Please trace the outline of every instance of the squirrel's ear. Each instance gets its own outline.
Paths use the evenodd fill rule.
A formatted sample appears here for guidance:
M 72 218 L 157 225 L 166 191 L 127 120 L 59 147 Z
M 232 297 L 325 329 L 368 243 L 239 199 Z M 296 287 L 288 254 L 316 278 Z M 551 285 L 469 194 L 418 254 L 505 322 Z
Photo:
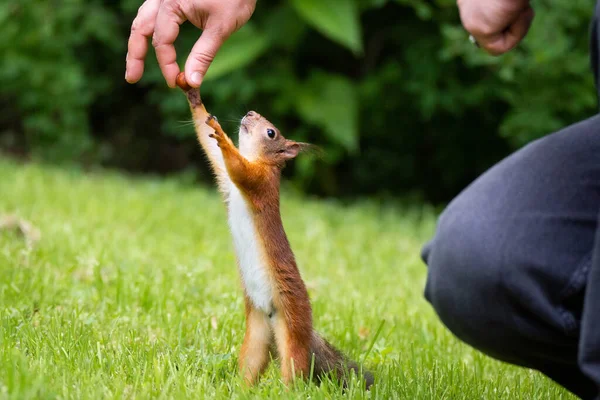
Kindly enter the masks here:
M 318 147 L 309 143 L 297 142 L 290 140 L 286 140 L 285 148 L 282 152 L 286 160 L 292 159 L 296 157 L 300 152 L 307 152 L 312 153 L 319 157 L 322 156 L 322 150 Z
M 300 152 L 302 148 L 301 144 L 294 141 L 288 140 L 286 140 L 285 144 L 285 148 L 284 148 L 282 153 L 285 159 L 287 160 L 295 158 Z

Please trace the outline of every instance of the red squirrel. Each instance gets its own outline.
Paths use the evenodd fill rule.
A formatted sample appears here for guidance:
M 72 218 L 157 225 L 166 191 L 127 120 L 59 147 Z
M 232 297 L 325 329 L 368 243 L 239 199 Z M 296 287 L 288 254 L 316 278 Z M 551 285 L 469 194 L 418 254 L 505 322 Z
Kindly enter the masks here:
M 313 329 L 311 304 L 283 226 L 280 213 L 280 178 L 284 164 L 312 145 L 286 139 L 275 126 L 257 112 L 251 111 L 242 118 L 239 130 L 239 150 L 222 129 L 216 118 L 208 113 L 200 97 L 199 90 L 188 86 L 182 71 L 177 79 L 178 86 L 186 93 L 199 142 L 207 156 L 227 206 L 228 218 L 244 293 L 246 329 L 238 361 L 240 372 L 247 383 L 254 384 L 269 365 L 271 351 L 278 355 L 282 378 L 287 385 L 296 377 L 309 378 L 312 366 L 313 378 L 318 382 L 327 374 L 333 372 L 331 377 L 341 379 L 347 385 L 346 373 L 351 370 L 359 374 L 359 366 L 330 344 Z M 371 372 L 363 371 L 363 377 L 368 389 L 374 381 Z

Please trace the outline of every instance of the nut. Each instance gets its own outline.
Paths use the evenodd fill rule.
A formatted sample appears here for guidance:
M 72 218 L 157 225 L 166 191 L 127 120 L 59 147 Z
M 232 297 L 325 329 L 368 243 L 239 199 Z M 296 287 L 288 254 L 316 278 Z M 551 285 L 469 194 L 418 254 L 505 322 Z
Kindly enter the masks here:
M 187 82 L 185 78 L 185 74 L 184 72 L 180 72 L 177 77 L 176 79 L 176 83 L 178 87 L 185 91 L 192 89 L 190 85 Z

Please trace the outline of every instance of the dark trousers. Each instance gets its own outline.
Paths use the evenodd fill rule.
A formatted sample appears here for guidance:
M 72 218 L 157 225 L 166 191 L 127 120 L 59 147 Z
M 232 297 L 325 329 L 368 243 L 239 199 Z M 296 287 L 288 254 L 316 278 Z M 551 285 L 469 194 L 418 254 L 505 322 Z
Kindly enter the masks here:
M 434 238 L 423 247 L 422 255 L 428 270 L 425 295 L 444 324 L 458 338 L 492 357 L 514 364 L 539 370 L 583 399 L 600 399 L 600 114 L 531 143 L 494 166 L 475 181 L 454 199 L 440 216 Z M 598 77 L 598 33 L 595 16 L 592 25 L 591 56 L 594 75 Z

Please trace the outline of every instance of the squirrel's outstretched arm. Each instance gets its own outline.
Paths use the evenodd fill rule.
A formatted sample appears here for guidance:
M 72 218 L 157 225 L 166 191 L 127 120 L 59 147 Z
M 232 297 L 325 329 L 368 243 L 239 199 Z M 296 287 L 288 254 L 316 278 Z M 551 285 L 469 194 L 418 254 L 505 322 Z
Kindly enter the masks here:
M 206 121 L 206 125 L 213 129 L 214 133 L 207 135 L 211 138 L 215 139 L 214 144 L 220 148 L 226 170 L 229 177 L 237 187 L 248 194 L 252 194 L 256 192 L 260 186 L 262 180 L 263 168 L 259 165 L 251 163 L 243 156 L 242 156 L 229 137 L 222 129 L 215 117 L 209 115 Z
M 213 171 L 215 175 L 220 192 L 227 198 L 229 193 L 231 181 L 226 168 L 222 153 L 216 141 L 210 139 L 210 135 L 214 133 L 214 129 L 205 123 L 210 115 L 207 111 L 200 97 L 198 89 L 191 88 L 186 90 L 182 87 L 185 91 L 192 114 L 198 141 L 203 149 L 211 165 Z

